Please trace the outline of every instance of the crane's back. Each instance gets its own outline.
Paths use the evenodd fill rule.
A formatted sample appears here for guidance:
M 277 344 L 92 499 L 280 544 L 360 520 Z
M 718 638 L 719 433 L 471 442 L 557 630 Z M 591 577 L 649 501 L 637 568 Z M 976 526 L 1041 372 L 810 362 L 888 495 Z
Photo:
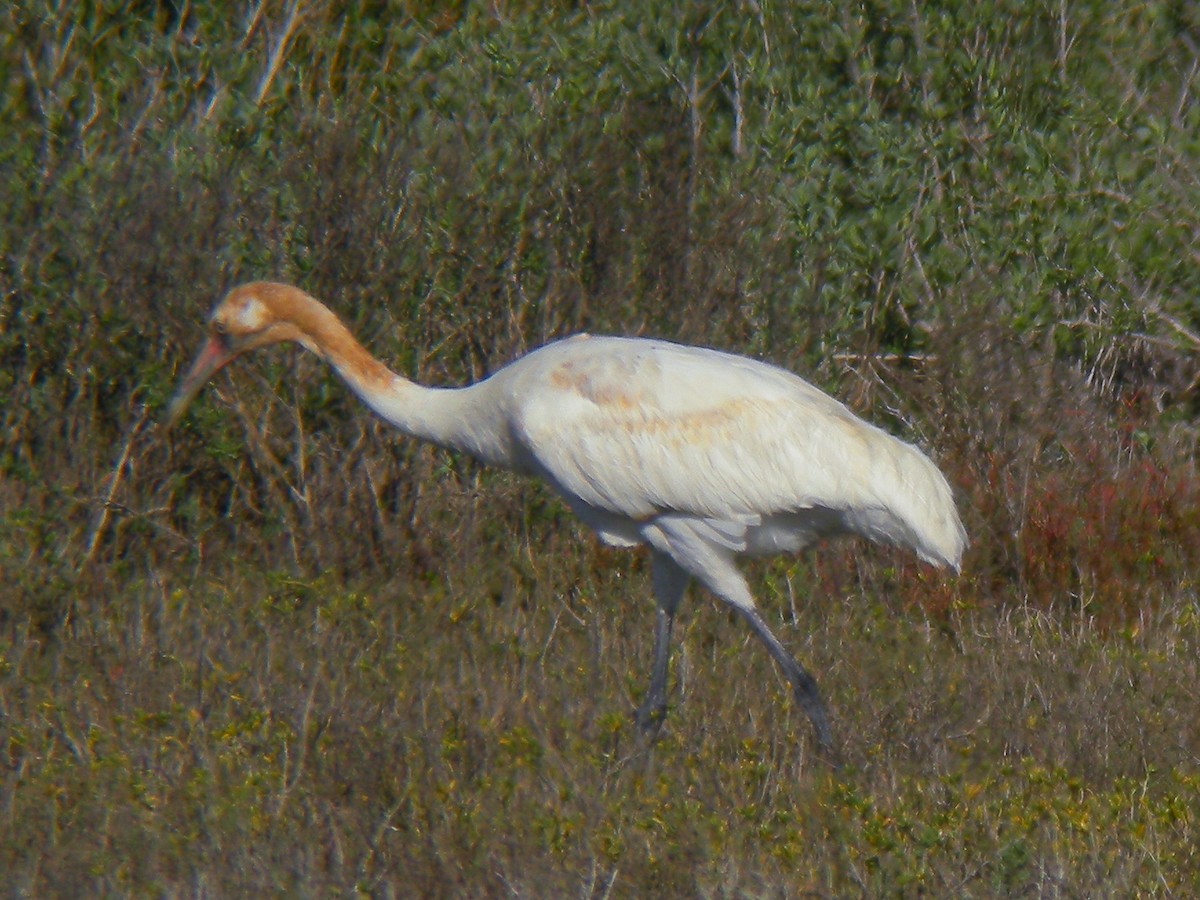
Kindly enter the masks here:
M 910 548 L 926 561 L 957 567 L 966 541 L 947 482 L 921 451 L 853 415 L 845 406 L 785 369 L 717 351 L 651 340 L 580 336 L 543 347 L 497 374 L 492 390 L 501 391 L 525 467 L 545 477 L 586 521 L 613 543 L 635 543 L 639 524 L 659 515 L 689 516 L 721 526 L 724 534 L 745 528 L 745 551 L 754 552 L 794 549 L 821 535 L 847 532 Z

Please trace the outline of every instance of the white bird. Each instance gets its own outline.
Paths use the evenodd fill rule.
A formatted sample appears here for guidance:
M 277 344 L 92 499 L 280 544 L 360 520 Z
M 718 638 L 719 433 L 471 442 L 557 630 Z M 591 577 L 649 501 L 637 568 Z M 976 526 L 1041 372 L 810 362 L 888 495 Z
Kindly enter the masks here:
M 736 556 L 793 553 L 823 537 L 847 534 L 908 548 L 925 561 L 958 570 L 966 540 L 949 485 L 937 467 L 916 448 L 857 418 L 844 406 L 789 371 L 740 356 L 658 340 L 580 335 L 551 343 L 502 368 L 484 381 L 463 388 L 429 388 L 399 376 L 369 354 L 329 309 L 294 286 L 261 282 L 238 286 L 219 303 L 209 318 L 209 338 L 171 401 L 168 423 L 175 422 L 209 377 L 243 351 L 292 340 L 323 358 L 376 414 L 407 435 L 468 454 L 483 462 L 542 477 L 606 545 L 648 547 L 652 557 L 652 582 L 657 605 L 654 653 L 649 689 L 635 716 L 643 731 L 655 731 L 666 713 L 668 664 L 674 615 L 689 582 L 694 578 L 738 613 L 758 636 L 788 679 L 823 748 L 832 749 L 829 715 L 814 680 L 779 641 L 758 612 L 748 584 L 735 564 Z

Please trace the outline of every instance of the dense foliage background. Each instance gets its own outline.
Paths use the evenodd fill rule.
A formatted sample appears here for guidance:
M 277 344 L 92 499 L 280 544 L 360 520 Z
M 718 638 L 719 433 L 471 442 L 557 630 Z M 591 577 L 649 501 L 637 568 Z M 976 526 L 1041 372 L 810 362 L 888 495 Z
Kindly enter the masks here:
M 370 892 L 383 895 L 1186 895 L 1200 889 L 1200 778 L 1197 423 L 1200 375 L 1200 6 L 1192 2 L 788 2 L 421 3 L 246 0 L 242 5 L 15 0 L 0 20 L 0 776 L 0 864 L 12 895 Z M 827 691 L 848 765 L 834 772 L 813 756 L 807 721 L 745 629 L 698 591 L 681 618 L 671 719 L 655 748 L 638 745 L 628 713 L 645 684 L 653 616 L 643 558 L 600 549 L 544 488 L 393 436 L 313 359 L 295 350 L 263 354 L 220 376 L 174 433 L 157 424 L 175 380 L 200 341 L 205 312 L 233 284 L 259 278 L 294 281 L 328 302 L 397 371 L 434 384 L 473 381 L 544 341 L 579 330 L 655 335 L 743 352 L 793 368 L 934 456 L 953 483 L 972 542 L 961 578 L 947 578 L 891 551 L 845 543 L 750 567 L 763 607 Z

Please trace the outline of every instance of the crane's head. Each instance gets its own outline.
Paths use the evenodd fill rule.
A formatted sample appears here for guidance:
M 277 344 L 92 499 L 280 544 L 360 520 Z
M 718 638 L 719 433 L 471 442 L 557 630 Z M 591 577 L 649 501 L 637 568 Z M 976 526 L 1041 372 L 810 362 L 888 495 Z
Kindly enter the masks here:
M 240 354 L 265 345 L 291 340 L 309 345 L 305 332 L 295 323 L 297 303 L 306 296 L 296 288 L 281 284 L 255 282 L 236 287 L 215 307 L 208 320 L 208 337 L 200 352 L 184 377 L 170 403 L 166 423 L 169 428 L 178 420 L 209 378 Z

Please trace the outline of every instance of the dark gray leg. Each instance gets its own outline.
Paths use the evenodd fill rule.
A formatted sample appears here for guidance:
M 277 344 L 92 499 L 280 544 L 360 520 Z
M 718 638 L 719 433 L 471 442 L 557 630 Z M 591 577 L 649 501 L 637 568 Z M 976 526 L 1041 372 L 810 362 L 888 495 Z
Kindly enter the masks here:
M 772 633 L 755 608 L 734 605 L 735 610 L 746 620 L 780 667 L 791 684 L 797 701 L 807 714 L 814 728 L 818 743 L 826 751 L 832 750 L 832 740 L 827 709 L 813 678 L 794 658 Z
M 653 553 L 652 581 L 654 594 L 657 603 L 654 651 L 649 688 L 642 703 L 635 712 L 635 719 L 640 731 L 649 736 L 656 734 L 665 717 L 667 709 L 667 684 L 673 622 L 678 605 L 686 589 L 689 577 L 673 560 L 659 553 Z
M 777 663 L 792 686 L 796 700 L 810 718 L 818 742 L 823 750 L 833 757 L 833 744 L 828 712 L 814 680 L 778 640 L 757 611 L 748 585 L 734 563 L 732 548 L 707 534 L 701 526 L 685 518 L 660 517 L 652 528 L 644 532 L 645 539 L 656 550 L 655 559 L 669 554 L 678 569 L 694 577 L 709 590 L 736 610 L 746 621 Z

